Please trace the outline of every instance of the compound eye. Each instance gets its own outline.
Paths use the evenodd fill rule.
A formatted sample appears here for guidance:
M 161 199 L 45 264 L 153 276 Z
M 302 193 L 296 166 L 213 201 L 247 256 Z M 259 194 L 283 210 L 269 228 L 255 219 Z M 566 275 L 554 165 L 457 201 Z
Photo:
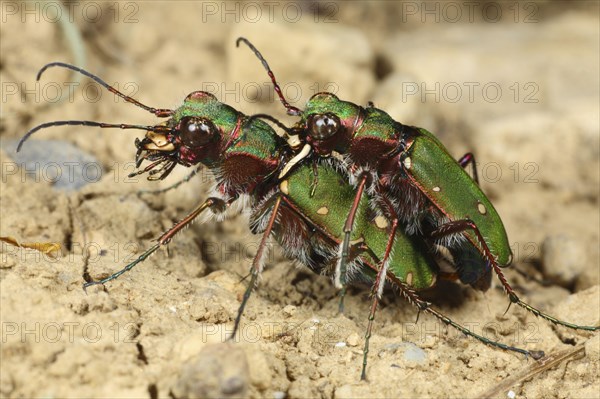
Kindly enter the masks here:
M 205 118 L 185 117 L 180 121 L 180 137 L 183 144 L 188 147 L 197 147 L 202 146 L 210 142 L 218 133 L 217 129 L 211 121 Z
M 307 123 L 307 127 L 310 133 L 309 134 L 315 139 L 319 140 L 323 140 L 331 137 L 336 134 L 339 130 L 341 125 L 340 120 L 336 115 L 329 113 L 324 114 L 318 114 L 312 115 L 308 118 Z

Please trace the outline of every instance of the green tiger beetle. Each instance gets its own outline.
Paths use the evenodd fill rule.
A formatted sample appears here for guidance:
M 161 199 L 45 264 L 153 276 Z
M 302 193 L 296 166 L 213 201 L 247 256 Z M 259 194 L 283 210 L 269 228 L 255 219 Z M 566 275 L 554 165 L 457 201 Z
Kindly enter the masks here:
M 143 130 L 147 132 L 142 140 L 136 139 L 136 166 L 139 170 L 129 176 L 147 174 L 149 180 L 165 179 L 178 164 L 188 167 L 199 164 L 208 168 L 215 176 L 216 184 L 214 195 L 202 202 L 186 216 L 161 235 L 153 246 L 119 271 L 99 281 L 89 281 L 84 284 L 84 289 L 92 285 L 103 284 L 115 279 L 146 259 L 160 247 L 168 244 L 177 233 L 208 209 L 215 215 L 222 215 L 235 204 L 253 206 L 255 200 L 259 199 L 269 187 L 265 184 L 270 180 L 277 180 L 277 175 L 288 150 L 285 139 L 277 135 L 270 125 L 257 118 L 250 118 L 229 106 L 218 101 L 212 94 L 201 91 L 194 91 L 186 97 L 182 106 L 174 110 L 149 107 L 120 92 L 95 75 L 69 64 L 57 62 L 45 65 L 37 75 L 38 81 L 44 71 L 52 67 L 60 67 L 73 70 L 90 78 L 112 93 L 160 118 L 170 118 L 162 123 L 153 126 L 105 123 L 81 120 L 54 121 L 36 126 L 24 135 L 17 148 L 19 152 L 26 140 L 39 130 L 54 126 L 75 125 L 110 128 Z M 249 295 L 264 264 L 265 245 L 271 229 L 267 229 L 252 264 L 252 280 L 248 287 L 245 299 Z M 236 332 L 246 299 L 242 304 L 236 322 Z M 150 162 L 149 166 L 139 169 L 144 160 Z M 287 131 L 286 127 L 273 118 L 282 130 Z M 249 198 L 249 204 L 239 201 L 242 197 Z
M 350 239 L 360 200 L 366 192 L 377 208 L 394 224 L 402 223 L 408 235 L 421 235 L 441 251 L 440 255 L 448 259 L 455 270 L 457 278 L 483 291 L 489 289 L 492 270 L 496 273 L 510 301 L 547 320 L 569 328 L 596 331 L 600 326 L 582 326 L 563 321 L 547 314 L 521 300 L 506 280 L 501 269 L 511 264 L 512 254 L 503 224 L 497 212 L 478 184 L 474 157 L 470 152 L 456 161 L 437 138 L 425 129 L 404 125 L 394 120 L 385 112 L 369 104 L 366 108 L 340 99 L 332 93 L 316 93 L 308 102 L 303 111 L 287 102 L 268 63 L 258 50 L 246 38 L 238 38 L 235 44 L 245 43 L 252 50 L 268 73 L 278 97 L 289 115 L 300 117 L 292 129 L 297 154 L 288 163 L 279 176 L 283 178 L 298 164 L 305 162 L 314 163 L 320 158 L 338 159 L 350 176 L 350 182 L 356 187 L 355 196 L 343 226 L 344 238 L 340 247 L 340 255 L 335 274 L 336 285 L 342 289 L 340 305 L 341 311 L 349 257 Z M 311 183 L 313 188 L 319 184 L 320 178 L 316 172 Z M 464 170 L 470 163 L 472 167 L 473 178 Z

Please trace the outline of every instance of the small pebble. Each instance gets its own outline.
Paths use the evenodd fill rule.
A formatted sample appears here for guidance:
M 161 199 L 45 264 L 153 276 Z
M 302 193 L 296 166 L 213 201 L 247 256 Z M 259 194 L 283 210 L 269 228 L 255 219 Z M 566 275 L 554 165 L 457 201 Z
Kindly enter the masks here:
M 358 346 L 360 342 L 360 338 L 357 333 L 352 333 L 346 340 L 348 345 L 352 347 L 354 347 Z
M 345 384 L 335 389 L 335 398 L 341 398 L 339 399 L 346 398 L 352 398 L 357 396 L 353 393 L 353 391 L 352 386 L 348 384 Z
M 283 308 L 283 313 L 288 317 L 289 317 L 293 316 L 296 312 L 297 308 L 295 306 L 291 305 L 288 305 Z
M 410 361 L 418 363 L 424 363 L 428 355 L 420 348 L 414 344 L 408 342 L 404 343 L 405 349 L 404 354 L 404 358 L 406 361 Z
M 3 256 L 0 256 L 0 269 L 6 269 L 14 267 L 16 263 L 14 257 L 3 254 Z
M 544 268 L 544 273 L 547 278 L 565 287 L 571 286 L 579 274 L 581 274 L 583 268 L 588 266 L 586 250 L 582 242 L 574 237 L 564 234 L 559 234 L 546 237 L 542 245 L 542 261 Z

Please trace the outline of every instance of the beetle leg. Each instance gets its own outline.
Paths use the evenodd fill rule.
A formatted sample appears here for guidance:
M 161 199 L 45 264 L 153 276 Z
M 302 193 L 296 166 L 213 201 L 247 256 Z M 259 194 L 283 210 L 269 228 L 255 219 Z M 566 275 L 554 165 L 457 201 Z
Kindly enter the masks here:
M 472 177 L 475 182 L 479 185 L 479 181 L 476 166 L 475 156 L 470 152 L 465 154 L 457 161 L 462 168 L 466 168 L 468 164 L 471 164 L 472 168 Z
M 194 209 L 192 212 L 175 224 L 158 238 L 157 243 L 143 253 L 135 260 L 124 267 L 124 268 L 108 277 L 98 281 L 92 281 L 86 282 L 83 286 L 85 291 L 89 286 L 103 284 L 115 279 L 131 269 L 138 264 L 142 262 L 158 249 L 164 245 L 168 244 L 174 236 L 197 217 L 205 210 L 210 207 L 215 213 L 222 213 L 226 208 L 228 203 L 216 197 L 210 197 L 205 201 Z
M 391 223 L 391 229 L 383 259 L 382 258 L 376 278 L 371 290 L 372 302 L 368 320 L 368 324 L 365 336 L 365 342 L 363 352 L 363 365 L 361 375 L 361 380 L 366 380 L 366 375 L 367 357 L 369 350 L 369 342 L 372 332 L 373 323 L 379 300 L 381 297 L 385 283 L 389 262 L 391 252 L 395 239 L 398 226 L 398 219 L 394 218 Z
M 434 309 L 430 307 L 430 304 L 419 297 L 413 289 L 400 281 L 391 277 L 391 279 L 394 279 L 400 289 L 401 294 L 407 301 L 415 306 L 419 309 L 419 312 L 423 311 L 429 313 L 447 325 L 449 325 L 466 335 L 476 339 L 481 342 L 487 345 L 509 351 L 520 353 L 533 358 L 537 360 L 543 358 L 545 355 L 543 351 L 531 351 L 507 345 L 500 342 L 494 341 L 473 332 L 467 328 L 455 322 L 446 316 Z
M 575 324 L 560 320 L 536 308 L 521 300 L 517 295 L 506 279 L 504 275 L 486 243 L 478 228 L 473 221 L 467 219 L 465 220 L 451 221 L 436 228 L 431 234 L 431 238 L 441 238 L 445 236 L 463 232 L 467 230 L 472 230 L 478 241 L 483 255 L 498 277 L 504 290 L 508 296 L 511 302 L 520 306 L 537 316 L 547 320 L 555 324 L 564 326 L 573 329 L 578 329 L 590 331 L 595 331 L 600 330 L 600 326 L 584 326 Z
M 366 184 L 368 176 L 367 174 L 363 174 L 360 179 L 354 200 L 343 229 L 344 239 L 341 247 L 340 248 L 340 256 L 336 265 L 335 276 L 334 282 L 337 288 L 341 288 L 340 295 L 339 313 L 343 313 L 343 300 L 345 295 L 347 278 L 346 274 L 350 251 L 350 240 L 355 218 Z
M 235 338 L 243 312 L 252 292 L 252 291 L 255 286 L 259 275 L 262 271 L 264 267 L 264 263 L 266 255 L 266 248 L 267 240 L 271 234 L 274 225 L 277 218 L 280 205 L 282 201 L 282 197 L 278 196 L 273 207 L 272 212 L 258 248 L 252 264 L 251 273 L 251 278 L 244 293 L 243 298 L 236 317 L 232 334 L 229 339 L 232 340 Z
M 400 293 L 409 303 L 417 308 L 418 312 L 425 312 L 430 314 L 445 324 L 452 327 L 466 335 L 471 337 L 489 346 L 508 351 L 520 353 L 526 356 L 530 356 L 536 360 L 542 359 L 545 355 L 543 351 L 530 351 L 516 347 L 510 346 L 503 343 L 491 340 L 470 330 L 458 323 L 452 320 L 443 314 L 430 307 L 430 303 L 425 301 L 416 293 L 414 289 L 398 279 L 392 272 L 387 271 L 387 279 L 393 282 L 395 287 L 399 289 Z M 366 379 L 366 356 L 368 352 L 368 338 L 370 334 L 370 330 L 368 329 L 366 338 L 361 379 Z M 369 248 L 362 248 L 363 251 L 369 252 Z M 378 271 L 378 279 L 381 271 L 381 267 Z M 371 322 L 371 312 L 368 320 Z M 374 309 L 372 305 L 372 314 L 374 314 Z

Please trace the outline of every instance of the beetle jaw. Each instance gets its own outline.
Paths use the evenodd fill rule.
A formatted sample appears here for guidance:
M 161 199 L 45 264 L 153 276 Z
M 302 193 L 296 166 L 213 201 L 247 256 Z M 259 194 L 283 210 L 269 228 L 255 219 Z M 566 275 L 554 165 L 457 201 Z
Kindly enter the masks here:
M 175 145 L 170 141 L 166 135 L 152 131 L 148 131 L 144 140 L 142 141 L 143 145 L 143 149 L 151 151 L 164 151 L 171 152 L 176 150 Z

